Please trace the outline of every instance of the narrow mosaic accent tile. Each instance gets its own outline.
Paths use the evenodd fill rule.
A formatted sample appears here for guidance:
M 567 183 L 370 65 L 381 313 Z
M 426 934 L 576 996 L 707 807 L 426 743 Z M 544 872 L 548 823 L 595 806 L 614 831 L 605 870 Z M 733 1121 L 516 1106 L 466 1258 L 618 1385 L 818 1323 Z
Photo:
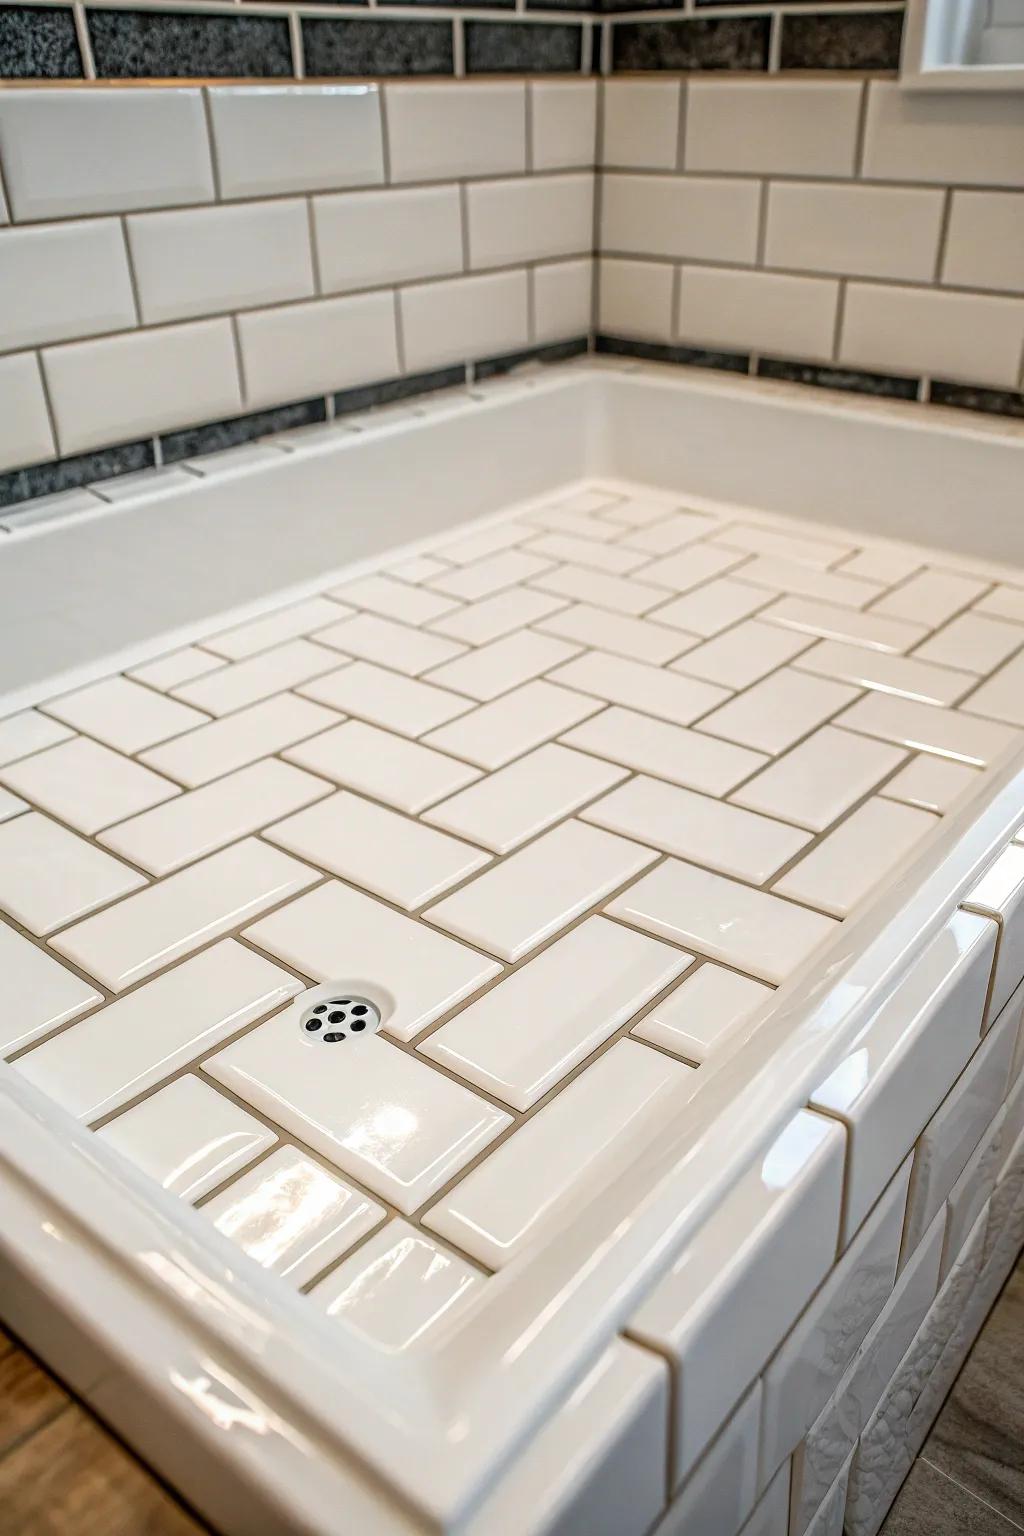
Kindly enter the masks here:
M 452 26 L 448 21 L 334 19 L 336 18 L 303 18 L 302 35 L 307 78 L 328 78 L 454 74 Z
M 864 371 L 826 367 L 783 359 L 762 357 L 757 362 L 756 376 L 881 397 L 917 400 L 919 383 L 915 379 Z
M 645 360 L 693 366 L 744 374 L 749 372 L 750 358 L 745 354 L 647 342 L 602 335 L 595 337 L 595 351 L 602 354 L 633 357 Z
M 933 380 L 930 387 L 930 403 L 963 409 L 1024 419 L 1024 392 L 1003 391 Z
M 863 13 L 854 15 L 786 16 L 782 19 L 782 37 L 780 63 L 781 69 L 838 70 L 898 70 L 903 20 L 900 13 Z
M 770 26 L 770 17 L 752 17 L 629 22 L 616 24 L 612 30 L 612 70 L 635 71 L 662 70 L 742 70 L 763 71 L 767 69 Z
M 582 51 L 582 27 L 572 25 L 469 21 L 464 25 L 467 73 L 544 73 L 577 72 L 581 69 Z
M 191 427 L 163 435 L 160 439 L 163 462 L 167 464 L 209 453 L 221 451 L 271 434 L 321 422 L 326 419 L 326 406 L 322 397 L 289 403 L 269 410 Z
M 0 79 L 62 79 L 79 78 L 84 74 L 71 9 L 30 6 L 0 6 Z
M 336 416 L 359 411 L 446 389 L 456 388 L 466 383 L 466 370 L 463 364 L 373 384 L 359 386 L 334 393 L 334 405 Z
M 152 440 L 142 440 L 101 449 L 93 452 L 16 469 L 0 475 L 0 507 L 10 507 L 33 499 L 84 486 L 94 482 L 152 467 L 155 463 Z
M 587 354 L 589 344 L 586 336 L 570 340 L 493 357 L 474 364 L 473 371 L 475 380 L 481 381 L 493 377 L 508 374 L 518 367 L 531 363 L 554 363 Z
M 293 72 L 288 23 L 285 17 L 108 10 L 89 10 L 86 15 L 98 78 L 289 77 Z

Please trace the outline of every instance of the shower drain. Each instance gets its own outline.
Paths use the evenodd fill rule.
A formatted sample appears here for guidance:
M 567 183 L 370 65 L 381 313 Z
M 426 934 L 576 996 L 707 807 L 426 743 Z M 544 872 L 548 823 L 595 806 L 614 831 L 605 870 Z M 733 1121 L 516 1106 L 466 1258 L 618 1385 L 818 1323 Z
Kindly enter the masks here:
M 330 1044 L 342 1043 L 351 1036 L 357 1038 L 378 1032 L 381 1021 L 381 1010 L 370 998 L 348 990 L 344 986 L 331 983 L 314 988 L 307 995 L 299 1020 L 302 1033 L 308 1038 Z

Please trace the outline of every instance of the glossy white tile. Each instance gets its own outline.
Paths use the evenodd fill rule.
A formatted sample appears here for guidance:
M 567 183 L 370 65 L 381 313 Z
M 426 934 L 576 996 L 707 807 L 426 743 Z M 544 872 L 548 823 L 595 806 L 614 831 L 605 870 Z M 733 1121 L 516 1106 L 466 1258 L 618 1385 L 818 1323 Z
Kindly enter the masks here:
M 980 781 L 978 770 L 965 764 L 927 755 L 920 755 L 915 757 L 878 791 L 886 797 L 944 815 L 965 796 L 971 793 Z
M 678 80 L 639 79 L 633 80 L 614 79 L 604 83 L 603 102 L 603 165 L 610 166 L 671 170 L 676 168 L 679 142 L 680 84 Z
M 187 646 L 161 657 L 157 660 L 129 670 L 126 676 L 161 691 L 167 691 L 180 684 L 190 681 L 218 668 L 224 664 L 223 659 L 197 647 Z
M 143 762 L 181 784 L 193 788 L 209 783 L 320 732 L 339 722 L 339 715 L 334 711 L 285 691 L 194 730 L 140 755 Z
M 857 697 L 857 690 L 842 683 L 810 676 L 788 668 L 783 668 L 701 719 L 700 729 L 762 752 L 778 754 L 827 721 Z
M 538 679 L 524 684 L 429 734 L 425 739 L 430 745 L 465 759 L 482 769 L 493 770 L 566 730 L 602 708 L 598 701 Z
M 635 617 L 643 614 L 663 600 L 663 594 L 658 587 L 647 584 L 636 578 L 616 576 L 579 566 L 563 565 L 535 577 L 532 584 L 541 590 L 628 616 Z
M 526 87 L 523 81 L 481 81 L 453 83 L 401 81 L 386 84 L 385 94 L 392 179 L 398 182 L 423 181 L 522 172 L 526 166 Z
M 747 585 L 729 576 L 706 583 L 663 605 L 655 613 L 658 623 L 670 624 L 694 635 L 709 638 L 751 616 L 771 601 L 763 589 Z
M 930 704 L 950 706 L 962 699 L 979 681 L 974 674 L 919 660 L 916 656 L 899 656 L 859 646 L 823 639 L 792 663 L 798 669 L 820 676 L 848 682 L 853 685 Z
M 29 808 L 26 802 L 15 796 L 0 786 L 0 823 L 4 822 L 15 816 L 26 812 Z
M 702 963 L 634 1026 L 631 1033 L 691 1062 L 701 1064 L 718 1048 L 738 1038 L 758 1013 L 763 1012 L 772 997 L 772 988 L 710 962 Z
M 825 829 L 907 759 L 903 750 L 868 738 L 857 738 L 826 725 L 769 765 L 734 792 L 732 799 L 737 803 L 770 816 L 776 816 L 818 833 Z
M 994 1020 L 1007 1003 L 1024 975 L 1024 847 L 1016 843 L 1003 851 L 965 898 L 965 903 L 975 910 L 992 916 L 1000 924 L 1000 945 L 989 1008 L 989 1019 Z
M 416 676 L 462 653 L 465 645 L 368 613 L 362 613 L 318 633 L 317 641 L 357 658 L 382 665 L 411 676 Z M 316 675 L 322 674 L 328 668 L 320 668 Z
M 598 652 L 589 652 L 560 667 L 550 679 L 617 705 L 629 706 L 627 711 L 607 711 L 598 719 L 628 715 L 629 726 L 623 728 L 622 735 L 633 727 L 642 728 L 642 718 L 633 711 L 640 710 L 647 716 L 655 716 L 677 725 L 686 725 L 728 697 L 725 690 L 615 655 Z
M 916 574 L 900 586 L 882 596 L 873 605 L 873 612 L 909 620 L 933 628 L 943 624 L 982 595 L 989 584 L 982 581 L 939 570 L 929 570 Z
M 615 575 L 625 575 L 646 561 L 645 554 L 612 544 L 602 544 L 591 539 L 568 533 L 548 532 L 531 539 L 524 547 L 527 551 L 543 557 L 550 561 L 592 568 L 597 571 Z
M 594 175 L 581 172 L 471 183 L 466 189 L 466 217 L 470 268 L 487 269 L 518 262 L 584 255 L 592 251 L 594 216 Z
M 928 626 L 905 620 L 880 616 L 873 610 L 865 611 L 802 597 L 789 596 L 778 599 L 763 610 L 761 617 L 764 621 L 828 640 L 842 641 L 884 652 L 901 653 L 909 650 L 929 634 Z M 850 569 L 848 565 L 842 568 L 843 573 Z
M 302 686 L 301 692 L 305 698 L 314 699 L 380 727 L 415 738 L 471 709 L 472 701 L 426 681 L 417 680 L 367 662 L 357 661 Z
M 472 645 L 481 645 L 509 634 L 527 624 L 541 620 L 567 607 L 566 600 L 526 588 L 515 587 L 478 602 L 456 609 L 431 624 L 432 631 Z M 465 646 L 449 647 L 448 656 L 458 654 Z
M 613 706 L 564 735 L 564 743 L 643 773 L 650 774 L 711 795 L 723 795 L 743 779 L 756 772 L 766 760 L 763 755 L 642 714 Z
M 425 745 L 407 740 L 359 720 L 350 720 L 286 751 L 288 760 L 326 778 L 413 814 L 467 785 L 480 776 L 475 769 Z M 431 741 L 457 727 L 450 725 L 432 733 Z
M 1005 722 L 1015 727 L 1024 727 L 1024 703 L 1022 699 L 1022 687 L 1024 683 L 1024 656 L 1017 654 L 963 702 L 963 708 L 973 714 Z
M 755 620 L 742 623 L 702 644 L 689 648 L 672 664 L 674 670 L 734 689 L 745 688 L 757 682 L 804 651 L 812 642 L 809 637 L 789 632 Z
M 924 811 L 875 796 L 863 804 L 787 872 L 775 885 L 777 892 L 839 917 L 845 917 L 870 895 L 895 868 L 905 866 L 923 838 L 939 824 L 936 817 Z
M 427 623 L 458 606 L 455 598 L 443 596 L 424 588 L 399 581 L 385 573 L 368 575 L 333 589 L 331 595 L 339 602 L 352 608 L 358 608 L 414 626 Z
M 577 654 L 579 648 L 555 638 L 525 629 L 484 645 L 426 674 L 427 681 L 456 690 L 478 701 L 487 702 L 547 672 Z
M 144 876 L 43 815 L 31 811 L 0 826 L 0 908 L 31 933 L 43 935 L 146 884 Z
M 331 670 L 338 665 L 338 656 L 330 649 L 299 638 L 223 667 L 205 676 L 174 689 L 174 694 L 211 715 L 224 716 Z
M 891 695 L 871 692 L 842 713 L 835 722 L 844 728 L 972 766 L 985 767 L 1019 739 L 1019 733 L 1005 725 Z
M 0 781 L 26 799 L 84 833 L 92 834 L 116 821 L 149 808 L 180 794 L 180 788 L 161 776 L 102 745 L 83 737 L 75 737 L 9 765 L 0 772 Z
M 677 631 L 647 621 L 605 611 L 584 603 L 574 604 L 535 622 L 536 628 L 596 649 L 655 666 L 660 666 L 678 656 L 692 645 L 693 641 Z
M 101 994 L 7 924 L 0 923 L 0 1051 L 7 1055 L 74 1018 L 102 1000 Z
M 322 283 L 325 292 L 342 292 L 440 276 L 463 270 L 461 210 L 457 185 L 437 186 L 336 194 L 313 198 L 313 221 Z M 416 226 L 417 238 L 413 243 L 404 238 L 411 222 Z
M 6 231 L 0 251 L 0 316 L 5 351 L 134 327 L 136 316 L 123 236 L 117 219 L 72 220 Z
M 972 610 L 953 619 L 916 648 L 914 656 L 936 664 L 981 673 L 988 673 L 1005 661 L 1024 644 L 1024 636 L 1019 626 Z
M 849 176 L 853 170 L 861 99 L 861 82 L 842 80 L 703 80 L 688 81 L 686 112 L 686 168 L 698 171 L 742 171 L 790 176 Z M 742 137 L 736 134 L 735 125 L 741 119 L 747 128 Z
M 628 548 L 645 552 L 650 556 L 665 556 L 701 539 L 716 533 L 722 526 L 720 519 L 713 515 L 684 510 L 671 511 L 668 502 L 662 506 L 660 518 L 648 519 L 639 525 L 631 528 L 621 541 Z
M 232 628 L 203 641 L 204 648 L 223 658 L 234 661 L 241 660 L 289 640 L 305 636 L 346 616 L 347 609 L 324 597 L 315 596 L 295 605 L 278 609 L 266 616 Z
M 4 765 L 66 740 L 73 734 L 69 729 L 37 710 L 31 709 L 0 719 L 0 764 Z
M 252 84 L 211 87 L 208 91 L 211 133 L 217 157 L 222 196 L 232 198 L 373 184 L 384 180 L 379 86 L 333 82 L 328 85 L 304 81 L 298 84 Z
M 758 1430 L 762 1407 L 762 1384 L 757 1380 L 721 1430 L 703 1459 L 680 1490 L 655 1532 L 655 1536 L 715 1536 L 723 1530 L 737 1530 L 753 1508 L 758 1491 L 757 1476 Z
M 546 170 L 570 166 L 590 167 L 594 164 L 597 105 L 597 81 L 558 79 L 548 81 L 536 79 L 529 84 L 531 123 L 531 169 Z

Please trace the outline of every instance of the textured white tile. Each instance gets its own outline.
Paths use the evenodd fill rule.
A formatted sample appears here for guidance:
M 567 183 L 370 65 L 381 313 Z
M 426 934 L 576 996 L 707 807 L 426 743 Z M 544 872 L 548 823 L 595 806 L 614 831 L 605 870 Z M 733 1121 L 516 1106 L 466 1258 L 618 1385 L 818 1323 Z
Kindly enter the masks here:
M 600 652 L 589 652 L 569 662 L 551 674 L 551 680 L 616 704 L 623 705 L 677 725 L 685 725 L 727 697 L 724 690 L 627 659 Z M 639 730 L 647 727 L 631 712 L 631 720 Z M 594 729 L 600 731 L 599 721 L 595 721 Z M 676 777 L 672 772 L 665 777 Z M 665 740 L 671 737 L 662 733 Z
M 371 184 L 384 181 L 379 88 L 372 84 L 348 85 L 334 82 L 327 86 L 304 81 L 296 85 L 271 84 L 211 87 L 208 92 L 212 138 L 216 150 L 222 196 L 233 198 Z
M 980 781 L 977 770 L 960 763 L 924 755 L 915 758 L 889 781 L 880 792 L 886 797 L 945 815 L 961 797 L 973 791 Z
M 880 616 L 873 610 L 867 612 L 800 597 L 785 597 L 774 602 L 762 612 L 760 619 L 801 633 L 875 649 L 883 652 L 900 653 L 907 651 L 928 635 L 928 626 L 899 619 Z
M 301 690 L 305 697 L 316 699 L 346 713 L 401 734 L 415 737 L 450 720 L 472 708 L 472 702 L 431 683 L 416 680 L 365 662 L 358 661 L 304 685 Z
M 987 295 L 853 282 L 847 286 L 839 356 L 842 362 L 858 367 L 892 369 L 905 373 L 920 373 L 1016 389 L 1019 378 L 1020 347 L 1024 341 L 1024 300 Z
M 47 711 L 66 724 L 97 739 L 121 752 L 129 755 L 205 723 L 208 717 L 196 710 L 123 677 L 113 676 L 48 702 Z
M 1017 625 L 969 612 L 953 619 L 914 651 L 916 657 L 936 664 L 979 673 L 987 673 L 1002 663 L 1024 644 L 1024 634 Z
M 458 186 L 450 185 L 321 196 L 313 199 L 313 219 L 322 286 L 325 292 L 341 292 L 445 275 L 463 270 L 462 227 Z M 406 239 L 410 227 L 416 228 L 416 241 Z
M 455 600 L 400 581 L 388 575 L 371 574 L 337 588 L 330 594 L 341 602 L 414 626 L 425 624 L 456 607 Z
M 625 777 L 625 771 L 555 744 L 547 744 L 487 776 L 425 813 L 425 820 L 502 854 L 566 815 Z
M 287 751 L 288 759 L 335 782 L 360 791 L 413 814 L 480 777 L 474 769 L 439 752 L 357 720 L 350 720 Z
M 783 751 L 856 698 L 856 690 L 844 684 L 803 674 L 784 667 L 702 719 L 700 729 L 771 754 Z
M 680 85 L 679 80 L 631 80 L 611 79 L 603 82 L 603 147 L 602 163 L 607 166 L 672 170 L 676 167 L 679 141 Z
M 346 616 L 346 609 L 323 597 L 315 596 L 295 605 L 277 609 L 265 616 L 221 632 L 203 641 L 204 648 L 232 661 L 241 660 L 289 640 L 307 635 Z
M 860 81 L 832 80 L 689 80 L 687 84 L 685 165 L 688 170 L 849 177 L 853 171 L 862 88 Z M 743 123 L 743 133 L 737 133 L 737 123 Z
M 75 737 L 7 766 L 0 775 L 3 784 L 83 832 L 89 835 L 114 822 L 153 806 L 181 792 L 177 786 L 106 747 L 82 737 Z
M 967 764 L 983 767 L 996 758 L 1018 739 L 1018 733 L 1008 727 L 952 710 L 938 708 L 895 696 L 872 692 L 852 705 L 836 722 L 846 728 Z
M 424 913 L 429 921 L 506 960 L 516 960 L 569 923 L 656 859 L 654 851 L 572 820 L 552 830 L 475 879 Z
M 594 916 L 436 1031 L 420 1048 L 424 1054 L 520 1112 L 529 1109 L 687 967 L 688 957 L 669 947 Z
M 670 860 L 648 874 L 609 904 L 608 911 L 616 917 L 778 985 L 836 930 L 834 920 L 699 868 Z
M 693 634 L 708 638 L 751 616 L 771 600 L 764 590 L 726 577 L 699 586 L 659 608 L 655 616 L 658 622 L 671 625 Z
M 153 324 L 311 296 L 315 290 L 307 207 L 303 200 L 293 199 L 132 215 L 126 222 L 143 324 Z
M 130 670 L 126 675 L 131 678 L 161 691 L 167 691 L 176 686 L 199 677 L 223 665 L 222 659 L 196 647 L 188 646 L 164 656 L 155 661 Z
M 523 630 L 489 643 L 430 672 L 427 676 L 430 681 L 459 691 L 481 701 L 489 701 L 555 667 L 578 653 L 578 648 L 555 638 L 528 630 Z
M 518 262 L 573 256 L 591 252 L 593 238 L 594 179 L 591 173 L 578 173 L 472 183 L 466 189 L 469 264 L 472 269 L 491 268 Z
M 330 649 L 299 638 L 237 662 L 175 689 L 174 694 L 214 716 L 226 715 L 331 670 L 338 665 L 338 656 Z
M 541 680 L 535 679 L 433 732 L 426 739 L 431 745 L 456 754 L 485 769 L 494 769 L 576 724 L 602 707 L 597 701 Z
M 384 291 L 251 311 L 240 315 L 236 321 L 248 408 L 274 405 L 285 399 L 324 393 L 345 386 L 394 377 L 399 372 L 393 296 Z
M 376 615 L 362 613 L 318 633 L 318 641 L 351 655 L 414 676 L 461 654 L 465 647 L 440 636 L 414 630 L 407 626 Z
M 730 1042 L 766 1004 L 773 995 L 770 988 L 707 961 L 685 978 L 671 994 L 655 1006 L 630 1032 L 694 1063 L 703 1063 L 717 1047 Z
M 405 1042 L 501 972 L 500 966 L 420 923 L 401 916 L 383 904 L 332 881 L 247 928 L 245 938 L 317 981 L 346 978 L 352 987 L 381 994 L 383 1031 Z
M 793 858 L 810 838 L 801 830 L 660 780 L 638 777 L 615 789 L 581 813 L 587 821 L 695 863 L 760 885 Z
M 925 570 L 913 576 L 901 586 L 883 595 L 873 606 L 873 612 L 909 620 L 933 628 L 943 624 L 955 614 L 981 596 L 988 586 L 985 582 L 945 571 Z
M 672 310 L 675 268 L 668 263 L 602 257 L 597 265 L 599 331 L 616 336 L 645 338 L 667 343 L 673 335 L 673 314 Z
M 635 660 L 659 666 L 677 656 L 693 643 L 677 631 L 643 620 L 616 614 L 583 604 L 575 604 L 534 622 L 535 626 L 545 632 Z
M 219 318 L 124 333 L 120 335 L 45 348 L 42 360 L 62 456 L 120 440 L 151 435 L 189 421 L 237 416 L 244 409 L 230 320 Z
M 193 1074 L 175 1080 L 103 1126 L 96 1134 L 173 1194 L 190 1202 L 196 1201 L 270 1147 L 276 1139 L 273 1131 Z
M 341 792 L 268 828 L 263 836 L 308 861 L 407 910 L 415 909 L 490 862 L 487 855 L 457 840 L 354 795 Z
M 255 840 L 246 840 L 217 853 L 184 871 L 135 894 L 64 931 L 51 945 L 116 992 L 121 990 L 316 881 L 316 872 Z
M 38 359 L 32 353 L 21 353 L 0 359 L 0 469 L 23 466 L 26 461 L 36 462 L 48 460 L 56 454 L 56 447 L 48 411 Z
M 615 253 L 728 262 L 752 263 L 756 260 L 760 198 L 760 184 L 752 180 L 607 174 L 602 179 L 600 249 Z
M 916 657 L 900 656 L 838 641 L 823 640 L 799 657 L 793 665 L 799 670 L 850 683 L 856 686 L 936 705 L 951 705 L 960 700 L 979 681 L 974 674 L 920 660 Z
M 0 1049 L 5 1055 L 27 1045 L 33 1040 L 67 1022 L 102 1000 L 101 994 L 6 924 L 0 922 Z
M 568 1206 L 595 1196 L 653 1124 L 678 1114 L 692 1093 L 695 1080 L 689 1068 L 630 1040 L 618 1042 L 484 1161 L 425 1216 L 425 1225 L 496 1270 L 545 1233 L 549 1235 Z
M 118 221 L 113 218 L 64 222 L 7 231 L 0 245 L 0 330 L 5 351 L 134 327 L 136 316 L 122 232 Z
M 734 348 L 795 355 L 828 361 L 832 355 L 839 291 L 838 281 L 740 269 L 703 268 L 683 266 L 679 292 L 676 331 L 682 340 L 702 346 Z
M 433 591 L 447 594 L 464 601 L 477 601 L 538 574 L 550 566 L 551 561 L 520 549 L 507 549 L 480 561 L 464 565 L 459 569 L 442 572 L 428 583 Z
M 281 693 L 199 728 L 143 754 L 141 760 L 174 780 L 193 788 L 232 772 L 327 728 L 340 721 L 337 713 L 289 693 Z
M 742 579 L 746 582 L 852 609 L 861 609 L 872 599 L 879 596 L 882 587 L 840 573 L 818 570 L 796 561 L 767 555 L 757 557 L 743 566 Z
M 263 1113 L 406 1215 L 422 1204 L 510 1123 L 510 1117 L 379 1036 L 366 1036 L 345 1049 L 302 1036 L 287 1011 L 251 1032 L 205 1063 L 207 1073 Z
M 8 716 L 0 721 L 0 764 L 6 764 L 66 740 L 73 734 L 70 730 L 36 710 L 27 710 L 18 714 Z
M 518 269 L 492 274 L 462 277 L 399 289 L 399 295 L 406 366 L 411 372 L 420 371 L 478 356 L 518 350 L 528 345 L 529 337 L 527 276 L 525 270 Z
M 846 916 L 882 883 L 895 868 L 903 867 L 921 839 L 938 824 L 930 813 L 877 797 L 866 802 L 787 873 L 774 887 L 781 893 L 838 916 Z
M 569 79 L 552 80 L 534 79 L 529 86 L 530 93 L 532 169 L 536 171 L 575 167 L 593 167 L 596 151 L 597 81 Z
M 1024 656 L 1018 654 L 964 701 L 963 707 L 971 713 L 1006 722 L 1016 727 L 1024 727 Z
M 300 983 L 279 968 L 228 939 L 80 1022 L 71 1030 L 20 1058 L 15 1068 L 77 1118 L 90 1122 L 116 1109 L 300 990 Z
M 765 763 L 763 755 L 624 709 L 612 707 L 568 733 L 563 739 L 567 744 L 638 771 L 712 795 L 723 795 Z
M 893 746 L 866 738 L 856 738 L 827 726 L 813 734 L 787 754 L 769 765 L 733 794 L 735 802 L 765 814 L 777 816 L 820 833 L 903 762 L 907 754 Z
M 393 1219 L 311 1291 L 315 1303 L 387 1354 L 400 1354 L 413 1349 L 428 1347 L 433 1332 L 476 1293 L 484 1277 L 474 1267 L 440 1246 L 420 1230 L 399 1218 Z
M 740 624 L 700 645 L 688 649 L 673 665 L 674 670 L 736 689 L 746 688 L 804 651 L 812 643 L 808 637 L 783 631 L 754 619 Z
M 119 824 L 100 836 L 103 843 L 156 876 L 165 875 L 329 794 L 331 785 L 273 757 L 247 766 Z
M 87 91 L 50 86 L 7 92 L 0 104 L 0 136 L 3 140 L 5 183 L 14 219 L 21 221 L 187 203 L 211 202 L 215 195 L 201 90 L 191 88 L 133 90 L 96 86 Z
M 144 876 L 42 815 L 31 813 L 14 818 L 0 827 L 0 907 L 24 927 L 36 934 L 44 934 L 146 884 Z
M 431 83 L 404 81 L 385 86 L 391 177 L 398 182 L 430 180 L 523 172 L 526 167 L 526 88 L 523 81 Z
M 936 111 L 933 97 L 903 90 L 897 81 L 872 80 L 868 85 L 868 107 L 866 119 L 863 174 L 871 179 L 949 184 L 972 183 L 1024 187 L 1024 121 L 1018 97 L 993 93 L 954 94 L 943 99 L 941 113 Z
M 295 1287 L 305 1285 L 375 1227 L 386 1216 L 383 1207 L 345 1183 L 295 1147 L 285 1145 L 202 1207 L 218 1231 L 235 1243 L 260 1266 L 289 1280 Z
M 883 187 L 855 184 L 780 182 L 770 185 L 764 262 L 771 267 L 836 275 L 900 279 L 931 284 L 934 278 L 945 199 L 940 191 L 900 187 Z

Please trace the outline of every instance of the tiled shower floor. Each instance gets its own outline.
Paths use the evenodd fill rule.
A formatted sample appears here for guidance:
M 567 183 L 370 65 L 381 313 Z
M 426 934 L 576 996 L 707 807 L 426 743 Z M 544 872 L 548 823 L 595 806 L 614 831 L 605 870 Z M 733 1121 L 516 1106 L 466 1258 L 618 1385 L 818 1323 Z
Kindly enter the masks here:
M 740 1040 L 772 993 L 897 867 L 1024 729 L 1024 588 L 947 557 L 766 520 L 692 511 L 678 499 L 619 484 L 586 486 L 151 662 L 0 722 L 0 1047 L 18 1071 L 312 1300 L 393 1351 L 411 1346 L 604 1180 L 659 1118 L 679 1111 L 713 1053 Z M 306 1033 L 289 1002 L 313 982 L 331 981 L 381 1008 L 383 1033 Z

